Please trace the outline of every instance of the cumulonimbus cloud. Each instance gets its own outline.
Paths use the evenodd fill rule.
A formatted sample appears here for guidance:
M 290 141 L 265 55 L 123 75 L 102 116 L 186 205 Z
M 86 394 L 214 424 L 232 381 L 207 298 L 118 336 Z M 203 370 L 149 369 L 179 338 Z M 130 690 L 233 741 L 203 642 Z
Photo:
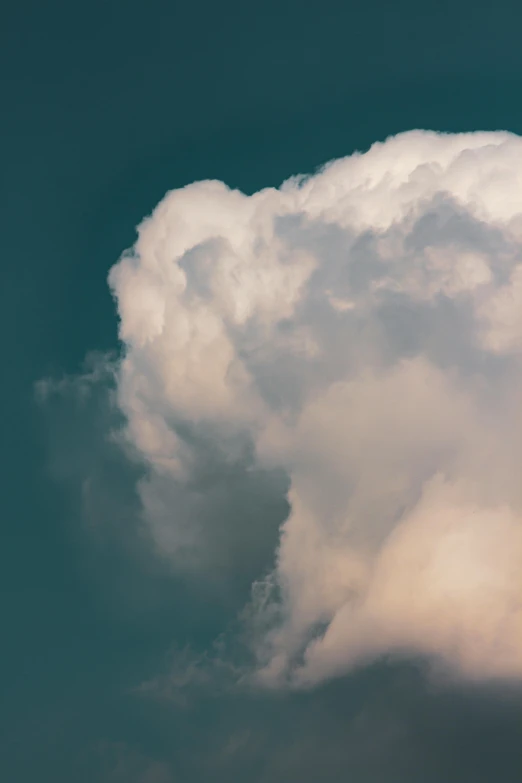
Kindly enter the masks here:
M 128 421 L 127 436 L 149 471 L 141 486 L 144 513 L 160 549 L 182 567 L 189 552 L 205 546 L 197 518 L 204 500 L 194 489 L 194 476 L 209 453 L 224 465 L 250 449 L 254 466 L 283 469 L 289 479 L 289 514 L 281 528 L 274 568 L 253 610 L 260 620 L 256 648 L 259 679 L 268 684 L 313 684 L 383 654 L 421 654 L 439 660 L 464 677 L 522 679 L 522 139 L 509 133 L 440 134 L 415 130 L 374 145 L 368 152 L 332 162 L 310 178 L 298 177 L 248 196 L 211 180 L 170 192 L 140 227 L 137 243 L 110 272 L 110 283 L 118 305 L 124 351 L 118 378 L 119 403 Z

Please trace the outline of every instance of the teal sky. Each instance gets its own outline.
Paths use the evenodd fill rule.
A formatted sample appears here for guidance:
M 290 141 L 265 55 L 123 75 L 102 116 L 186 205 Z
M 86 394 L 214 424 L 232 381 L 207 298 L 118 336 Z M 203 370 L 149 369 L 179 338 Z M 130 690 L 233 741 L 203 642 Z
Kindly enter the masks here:
M 134 489 L 136 470 L 105 437 L 114 420 L 102 384 L 86 405 L 65 394 L 43 406 L 35 403 L 34 384 L 39 378 L 79 372 L 88 351 L 118 350 L 115 309 L 106 282 L 108 270 L 135 238 L 135 227 L 169 189 L 203 178 L 218 178 L 249 193 L 413 127 L 450 131 L 505 129 L 522 134 L 522 11 L 514 0 L 420 3 L 409 0 L 352 2 L 199 2 L 93 0 L 89 3 L 30 0 L 3 8 L 0 38 L 2 113 L 2 285 L 0 289 L 3 344 L 2 511 L 1 548 L 2 684 L 0 735 L 0 779 L 14 783 L 106 783 L 299 782 L 408 783 L 517 783 L 522 767 L 522 705 L 515 697 L 470 689 L 434 694 L 414 666 L 377 666 L 307 695 L 277 698 L 208 692 L 202 686 L 184 702 L 146 698 L 133 692 L 138 684 L 168 669 L 172 646 L 203 648 L 243 604 L 252 577 L 269 557 L 285 507 L 259 494 L 255 507 L 273 522 L 253 561 L 231 575 L 225 558 L 211 597 L 197 585 L 184 583 L 142 551 Z M 236 514 L 259 488 L 238 489 Z M 85 480 L 96 488 L 89 508 L 81 499 Z

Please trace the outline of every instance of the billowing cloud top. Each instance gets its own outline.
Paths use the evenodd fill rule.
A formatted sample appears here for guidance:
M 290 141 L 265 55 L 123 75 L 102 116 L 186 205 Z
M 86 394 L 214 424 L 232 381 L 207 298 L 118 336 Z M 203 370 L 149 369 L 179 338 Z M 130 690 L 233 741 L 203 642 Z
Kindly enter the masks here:
M 382 654 L 421 654 L 471 678 L 522 678 L 522 376 L 522 139 L 507 133 L 440 134 L 415 130 L 328 165 L 316 174 L 247 196 L 211 180 L 170 192 L 140 227 L 137 244 L 111 271 L 110 280 L 118 305 L 125 351 L 119 374 L 119 402 L 128 420 L 128 438 L 149 469 L 140 487 L 144 513 L 160 549 L 183 568 L 205 544 L 201 518 L 205 497 L 194 478 L 211 452 L 217 463 L 230 464 L 249 451 L 253 467 L 277 467 L 288 475 L 290 512 L 281 529 L 273 573 L 255 591 L 257 676 L 266 684 L 312 684 Z

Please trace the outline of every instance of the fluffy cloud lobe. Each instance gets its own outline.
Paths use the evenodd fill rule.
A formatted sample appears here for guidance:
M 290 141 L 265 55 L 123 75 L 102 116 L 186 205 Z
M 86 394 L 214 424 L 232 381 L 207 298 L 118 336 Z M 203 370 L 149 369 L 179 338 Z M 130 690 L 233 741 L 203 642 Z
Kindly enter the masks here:
M 248 196 L 211 180 L 170 192 L 139 228 L 138 242 L 111 271 L 110 283 L 118 305 L 124 349 L 118 380 L 119 403 L 127 419 L 127 438 L 148 470 L 140 488 L 144 514 L 159 549 L 180 568 L 190 568 L 207 545 L 202 510 L 208 497 L 196 480 L 205 465 L 228 465 L 247 460 L 247 470 L 278 469 L 287 475 L 289 514 L 281 527 L 272 573 L 255 586 L 253 606 L 258 678 L 268 685 L 311 685 L 380 655 L 423 655 L 470 679 L 522 679 L 522 164 L 522 138 L 506 133 L 440 134 L 415 130 L 374 145 L 368 152 L 332 162 L 310 178 L 298 177 Z

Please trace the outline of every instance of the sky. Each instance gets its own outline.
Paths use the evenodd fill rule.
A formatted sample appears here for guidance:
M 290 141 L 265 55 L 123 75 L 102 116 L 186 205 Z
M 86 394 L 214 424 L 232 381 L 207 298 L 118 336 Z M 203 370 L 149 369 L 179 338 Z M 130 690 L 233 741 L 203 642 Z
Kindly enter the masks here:
M 2 449 L 0 773 L 5 781 L 169 783 L 221 782 L 516 783 L 522 767 L 520 568 L 520 322 L 522 58 L 518 39 L 522 13 L 514 2 L 393 3 L 238 3 L 32 2 L 3 8 L 1 36 L 3 284 L 0 288 L 4 363 Z

